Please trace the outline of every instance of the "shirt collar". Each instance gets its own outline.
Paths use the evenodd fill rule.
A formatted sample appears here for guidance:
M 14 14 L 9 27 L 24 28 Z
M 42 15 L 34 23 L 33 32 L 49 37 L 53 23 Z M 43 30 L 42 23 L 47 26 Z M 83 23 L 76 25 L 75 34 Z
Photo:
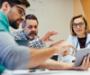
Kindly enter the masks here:
M 9 32 L 10 31 L 9 28 L 9 23 L 8 18 L 2 10 L 0 10 L 0 23 L 1 21 L 0 25 L 1 24 L 0 28 L 1 30 Z

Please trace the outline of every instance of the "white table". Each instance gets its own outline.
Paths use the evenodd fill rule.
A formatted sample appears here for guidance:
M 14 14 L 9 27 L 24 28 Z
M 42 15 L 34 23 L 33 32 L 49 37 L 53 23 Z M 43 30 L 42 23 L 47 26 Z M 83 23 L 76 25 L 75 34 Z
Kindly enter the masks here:
M 68 70 L 70 71 L 66 70 L 62 70 L 60 71 L 39 71 L 35 72 L 23 71 L 18 71 L 14 72 L 15 74 L 13 75 L 90 75 L 90 70 L 86 71 L 72 71 Z
M 29 75 L 90 75 L 90 71 L 67 71 L 63 70 L 65 71 L 53 71 L 42 73 L 32 73 Z

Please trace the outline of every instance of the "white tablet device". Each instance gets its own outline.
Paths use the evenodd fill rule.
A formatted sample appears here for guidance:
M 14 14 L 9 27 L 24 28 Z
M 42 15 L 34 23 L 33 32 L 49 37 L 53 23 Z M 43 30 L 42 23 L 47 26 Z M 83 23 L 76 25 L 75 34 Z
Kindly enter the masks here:
M 76 60 L 75 61 L 75 65 L 78 66 L 82 63 L 84 56 L 85 56 L 90 53 L 90 48 L 86 48 L 78 50 L 75 54 Z

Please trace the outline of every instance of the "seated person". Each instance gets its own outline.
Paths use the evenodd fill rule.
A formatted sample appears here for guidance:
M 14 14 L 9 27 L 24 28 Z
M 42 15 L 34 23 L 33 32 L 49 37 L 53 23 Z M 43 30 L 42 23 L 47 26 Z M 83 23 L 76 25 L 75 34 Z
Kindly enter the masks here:
M 26 15 L 25 20 L 26 21 L 22 22 L 22 30 L 18 30 L 18 31 L 12 33 L 12 34 L 15 38 L 15 39 L 19 44 L 34 48 L 45 48 L 47 43 L 47 42 L 51 42 L 52 38 L 51 40 L 50 37 L 57 34 L 57 32 L 53 31 L 47 32 L 41 39 L 38 35 L 38 28 L 39 24 L 38 20 L 36 16 L 32 14 L 28 14 L 30 15 Z M 57 59 L 57 56 L 52 57 L 56 59 Z
M 86 20 L 83 15 L 77 15 L 79 16 L 74 16 L 71 20 L 70 27 L 71 31 L 71 35 L 67 38 L 67 42 L 68 42 L 73 45 L 74 48 L 76 48 L 77 51 L 78 50 L 84 48 L 90 48 L 90 34 L 88 32 L 88 25 Z M 72 58 L 73 60 L 73 57 L 69 56 L 69 58 L 67 56 L 66 59 L 70 59 Z M 71 52 L 76 53 L 74 51 Z M 60 56 L 59 59 L 60 61 Z M 76 50 L 74 49 L 72 49 L 74 50 Z M 73 54 L 72 53 L 72 55 L 73 55 Z
M 71 20 L 70 26 L 71 30 L 71 34 L 68 38 L 67 41 L 71 44 L 76 48 L 77 48 L 77 50 L 84 48 L 90 48 L 90 35 L 88 31 L 88 25 L 86 19 L 82 16 L 84 15 L 77 15 L 79 16 L 74 16 Z
M 39 24 L 38 20 L 36 16 L 32 14 L 28 14 L 30 15 L 26 15 L 25 20 L 26 21 L 22 22 L 22 30 L 19 30 L 12 33 L 12 34 L 15 38 L 15 40 L 28 40 L 30 44 L 29 43 L 29 47 L 38 48 L 42 48 L 46 46 L 46 44 L 45 46 L 46 41 L 53 40 L 51 39 L 50 38 L 50 37 L 57 34 L 58 33 L 53 31 L 47 32 L 41 39 L 38 35 L 38 24 Z
M 37 66 L 38 66 L 44 62 L 49 58 L 52 56 L 53 56 L 53 54 L 58 52 L 60 50 L 56 48 L 59 48 L 57 47 L 45 48 L 41 49 L 37 50 L 39 49 L 34 49 L 23 46 L 19 46 L 15 41 L 14 39 L 10 34 L 9 26 L 13 26 L 12 27 L 17 29 L 19 25 L 20 21 L 21 23 L 22 17 L 23 17 L 25 12 L 25 8 L 29 6 L 29 4 L 27 0 L 11 0 L 3 1 L 5 0 L 0 0 L 0 37 L 1 35 L 0 40 L 0 64 L 1 64 L 6 67 L 6 68 L 11 70 L 16 69 L 22 69 L 33 68 Z

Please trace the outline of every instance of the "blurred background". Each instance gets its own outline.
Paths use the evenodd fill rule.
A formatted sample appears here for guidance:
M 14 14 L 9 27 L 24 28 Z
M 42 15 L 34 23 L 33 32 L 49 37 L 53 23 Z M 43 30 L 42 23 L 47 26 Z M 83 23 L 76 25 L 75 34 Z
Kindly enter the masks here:
M 27 14 L 35 14 L 37 17 L 39 21 L 39 35 L 42 36 L 48 31 L 52 31 L 54 30 L 58 32 L 60 34 L 54 37 L 52 37 L 56 40 L 62 39 L 66 39 L 70 33 L 70 21 L 72 17 L 76 15 L 83 14 L 87 20 L 88 22 L 89 28 L 90 30 L 90 20 L 89 22 L 90 18 L 90 0 L 29 0 L 31 5 L 27 10 Z

